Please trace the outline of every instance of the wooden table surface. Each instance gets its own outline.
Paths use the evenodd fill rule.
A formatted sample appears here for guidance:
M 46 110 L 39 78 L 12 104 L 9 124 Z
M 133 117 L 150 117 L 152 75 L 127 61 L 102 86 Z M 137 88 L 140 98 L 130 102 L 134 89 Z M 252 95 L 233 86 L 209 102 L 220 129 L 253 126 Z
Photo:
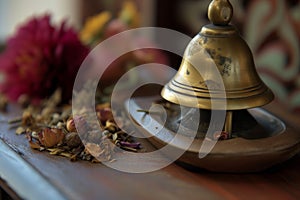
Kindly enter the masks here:
M 31 150 L 24 136 L 17 136 L 14 131 L 8 129 L 7 119 L 17 116 L 20 111 L 14 106 L 10 106 L 9 112 L 0 116 L 1 123 L 0 128 L 0 169 L 1 187 L 10 192 L 13 197 L 18 197 L 29 199 L 150 199 L 185 199 L 189 200 L 196 199 L 221 199 L 225 200 L 246 199 L 252 200 L 255 199 L 286 199 L 300 199 L 300 154 L 288 161 L 262 173 L 248 174 L 233 174 L 211 173 L 203 171 L 190 171 L 176 164 L 171 165 L 158 171 L 144 174 L 132 174 L 120 172 L 109 168 L 101 164 L 92 164 L 84 161 L 76 162 L 70 162 L 68 159 L 49 155 L 48 153 Z M 300 120 L 295 116 L 287 114 L 288 113 L 274 102 L 266 108 L 287 122 L 297 130 L 300 130 Z

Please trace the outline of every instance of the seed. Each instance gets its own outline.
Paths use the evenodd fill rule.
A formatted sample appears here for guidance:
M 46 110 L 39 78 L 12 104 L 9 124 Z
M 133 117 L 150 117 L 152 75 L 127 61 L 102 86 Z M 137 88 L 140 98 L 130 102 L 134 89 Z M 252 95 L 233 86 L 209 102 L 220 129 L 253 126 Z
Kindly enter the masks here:
M 74 119 L 73 118 L 69 118 L 67 121 L 66 125 L 66 129 L 70 132 L 76 132 L 77 131 L 75 125 Z
M 79 146 L 83 143 L 82 142 L 78 134 L 79 133 L 73 132 L 69 133 L 68 133 L 65 138 L 65 142 L 70 148 L 74 148 Z

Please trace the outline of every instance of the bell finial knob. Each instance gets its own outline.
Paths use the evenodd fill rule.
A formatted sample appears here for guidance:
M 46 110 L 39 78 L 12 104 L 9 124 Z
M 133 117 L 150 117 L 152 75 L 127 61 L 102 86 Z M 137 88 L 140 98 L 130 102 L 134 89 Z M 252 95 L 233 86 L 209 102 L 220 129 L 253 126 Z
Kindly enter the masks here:
M 219 25 L 224 26 L 228 25 L 232 18 L 233 14 L 233 8 L 229 0 L 213 0 L 210 4 L 208 10 L 208 17 L 212 24 L 213 23 L 215 25 Z

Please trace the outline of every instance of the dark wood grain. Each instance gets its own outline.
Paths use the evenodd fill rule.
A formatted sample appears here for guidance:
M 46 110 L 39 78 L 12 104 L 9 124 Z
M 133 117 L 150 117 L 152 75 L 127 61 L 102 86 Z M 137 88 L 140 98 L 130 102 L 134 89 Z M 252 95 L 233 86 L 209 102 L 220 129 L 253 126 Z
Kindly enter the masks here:
M 71 162 L 65 158 L 52 156 L 44 152 L 41 152 L 30 149 L 24 136 L 18 136 L 14 134 L 14 130 L 9 130 L 6 120 L 18 115 L 19 111 L 15 106 L 11 106 L 8 114 L 1 114 L 0 138 L 11 147 L 29 163 L 35 168 L 37 173 L 41 173 L 54 186 L 69 199 L 173 199 L 223 199 L 227 200 L 240 199 L 300 199 L 300 175 L 299 171 L 300 163 L 300 156 L 298 155 L 288 161 L 262 173 L 250 174 L 227 174 L 211 173 L 199 170 L 197 171 L 188 170 L 178 164 L 173 164 L 161 170 L 155 172 L 143 174 L 132 174 L 120 172 L 109 168 L 101 164 L 93 164 L 86 162 Z M 280 113 L 276 104 L 272 104 L 267 108 L 273 112 Z M 293 118 L 285 113 L 281 113 L 283 119 Z M 32 191 L 27 192 L 34 192 L 34 186 L 32 186 Z M 150 144 L 147 148 L 151 148 Z

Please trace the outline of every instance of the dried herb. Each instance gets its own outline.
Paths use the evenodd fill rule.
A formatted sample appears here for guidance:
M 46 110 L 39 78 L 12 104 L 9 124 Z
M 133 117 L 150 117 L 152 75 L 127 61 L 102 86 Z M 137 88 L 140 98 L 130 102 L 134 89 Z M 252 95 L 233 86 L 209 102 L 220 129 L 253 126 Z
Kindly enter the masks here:
M 88 109 L 82 108 L 80 115 L 72 116 L 71 105 L 60 105 L 61 95 L 61 91 L 56 91 L 49 99 L 44 101 L 40 107 L 34 107 L 30 105 L 23 111 L 22 117 L 10 120 L 11 127 L 17 127 L 16 134 L 26 134 L 30 147 L 40 151 L 47 151 L 52 155 L 64 156 L 68 158 L 72 161 L 81 160 L 86 160 L 95 163 L 106 161 L 114 161 L 113 156 L 116 146 L 126 150 L 136 152 L 141 148 L 141 144 L 133 141 L 131 137 L 120 129 L 115 122 L 113 116 L 110 104 L 106 103 L 96 105 L 97 116 L 98 120 L 88 125 L 86 120 L 89 118 L 89 113 L 92 113 Z M 100 124 L 102 130 L 96 129 L 98 124 Z M 84 136 L 79 136 L 78 132 L 87 134 Z M 125 116 L 119 116 L 123 118 Z

